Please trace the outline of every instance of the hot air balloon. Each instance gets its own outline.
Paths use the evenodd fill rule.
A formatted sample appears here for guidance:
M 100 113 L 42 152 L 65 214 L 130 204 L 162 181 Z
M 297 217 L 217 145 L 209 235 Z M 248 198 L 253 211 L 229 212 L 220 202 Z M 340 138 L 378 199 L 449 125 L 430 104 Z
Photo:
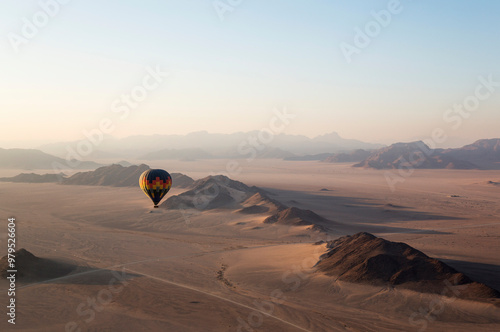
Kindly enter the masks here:
M 141 188 L 145 193 L 154 203 L 154 208 L 158 208 L 158 204 L 170 189 L 172 184 L 172 179 L 169 173 L 164 170 L 160 169 L 151 169 L 142 173 L 139 180 L 139 184 Z

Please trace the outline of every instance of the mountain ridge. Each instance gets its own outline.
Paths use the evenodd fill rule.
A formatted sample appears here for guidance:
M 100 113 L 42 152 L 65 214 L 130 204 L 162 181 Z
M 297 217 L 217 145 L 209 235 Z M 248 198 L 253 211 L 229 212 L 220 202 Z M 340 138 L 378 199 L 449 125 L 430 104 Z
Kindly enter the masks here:
M 17 148 L 11 149 L 4 149 L 0 148 L 0 168 L 23 169 L 27 170 L 36 169 L 72 169 L 71 164 L 76 163 L 78 169 L 89 169 L 96 168 L 103 165 L 90 161 L 85 161 L 73 160 L 68 163 L 68 161 L 62 158 L 49 154 L 37 149 L 21 149 Z
M 94 153 L 100 155 L 104 152 L 112 153 L 114 157 L 139 158 L 145 155 L 167 149 L 181 150 L 186 149 L 199 149 L 210 155 L 216 156 L 220 158 L 238 156 L 246 158 L 245 154 L 239 153 L 238 148 L 242 145 L 252 148 L 251 140 L 258 142 L 258 152 L 262 151 L 260 147 L 265 147 L 273 149 L 278 148 L 290 154 L 305 154 L 329 152 L 340 152 L 355 149 L 375 149 L 384 145 L 368 143 L 352 139 L 344 139 L 334 132 L 310 138 L 303 135 L 277 134 L 272 136 L 271 142 L 263 142 L 260 138 L 260 131 L 239 132 L 228 134 L 209 133 L 205 130 L 184 135 L 138 135 L 119 138 L 105 137 Z M 39 147 L 42 151 L 56 155 L 64 156 L 68 146 L 76 146 L 78 141 L 71 142 L 60 142 L 42 145 Z
M 500 139 L 483 139 L 462 147 L 453 149 L 432 149 L 422 141 L 418 141 L 406 143 L 396 143 L 389 146 L 374 151 L 364 160 L 352 166 L 357 167 L 383 169 L 411 168 L 432 169 L 500 169 Z

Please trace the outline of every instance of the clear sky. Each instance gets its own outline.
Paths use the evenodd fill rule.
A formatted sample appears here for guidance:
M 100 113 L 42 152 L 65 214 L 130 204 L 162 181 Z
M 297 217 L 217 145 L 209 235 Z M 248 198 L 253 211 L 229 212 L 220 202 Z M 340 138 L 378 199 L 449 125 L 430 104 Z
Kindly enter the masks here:
M 483 138 L 500 137 L 500 85 L 467 116 L 449 113 L 447 122 L 443 118 L 449 108 L 475 94 L 479 75 L 500 82 L 500 1 L 401 0 L 398 13 L 392 13 L 389 24 L 377 24 L 371 13 L 387 9 L 392 1 L 274 0 L 184 0 L 73 0 L 55 7 L 56 0 L 24 1 L 0 1 L 0 111 L 1 117 L 0 148 L 27 145 L 37 142 L 76 140 L 83 138 L 83 131 L 98 128 L 100 120 L 108 117 L 114 124 L 113 136 L 122 137 L 138 134 L 182 134 L 202 130 L 217 133 L 257 130 L 268 126 L 274 108 L 286 108 L 297 116 L 286 129 L 286 133 L 313 136 L 335 131 L 343 137 L 382 143 L 428 138 L 434 128 L 442 128 L 451 138 L 442 144 L 448 146 Z M 169 76 L 122 119 L 112 109 L 115 102 L 143 82 L 148 66 L 170 72 Z M 367 26 L 372 27 L 369 45 L 361 45 L 348 63 L 340 45 L 355 45 L 356 29 L 364 31 Z M 50 4 L 46 9 L 52 16 L 43 13 L 41 4 Z M 219 14 L 214 4 L 228 10 Z M 26 26 L 37 23 L 36 32 Z

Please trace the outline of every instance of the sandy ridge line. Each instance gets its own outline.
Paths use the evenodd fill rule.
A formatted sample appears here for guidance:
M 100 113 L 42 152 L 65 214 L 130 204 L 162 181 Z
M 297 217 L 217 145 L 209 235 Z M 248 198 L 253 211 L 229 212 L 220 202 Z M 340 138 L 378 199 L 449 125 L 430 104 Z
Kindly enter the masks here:
M 279 246 L 285 244 L 275 244 L 273 245 L 267 245 L 233 249 L 231 250 L 220 250 L 194 254 L 171 256 L 161 258 L 157 258 L 138 261 L 115 265 L 105 268 L 96 269 L 79 273 L 52 279 L 19 287 L 19 289 L 22 289 L 42 284 L 46 284 L 55 281 L 70 279 L 70 278 L 121 267 L 131 272 L 156 280 L 187 289 L 220 299 L 232 303 L 250 310 L 259 312 L 264 315 L 275 319 L 281 322 L 294 327 L 302 331 L 313 332 L 282 319 L 278 317 L 255 308 L 221 296 L 211 293 L 186 285 L 178 283 L 133 270 L 125 267 L 131 265 L 147 262 L 166 260 L 171 258 L 192 257 L 202 256 L 208 254 L 213 254 L 240 250 Z M 300 243 L 288 243 L 284 245 L 293 244 L 304 244 L 304 242 Z
M 312 241 L 310 242 L 282 243 L 278 244 L 265 245 L 231 249 L 232 250 L 218 250 L 206 252 L 203 252 L 192 254 L 169 256 L 161 258 L 155 258 L 114 265 L 108 267 L 95 269 L 87 271 L 56 278 L 43 281 L 26 285 L 18 288 L 21 289 L 26 288 L 55 281 L 63 280 L 78 276 L 107 270 L 132 265 L 148 262 L 165 260 L 174 258 L 191 257 L 198 257 L 210 254 L 214 254 L 226 252 L 231 252 L 239 250 L 246 250 L 270 247 L 275 247 L 283 245 L 304 244 L 313 244 L 318 241 Z M 500 223 L 490 223 L 492 224 L 487 224 L 464 226 L 447 227 L 432 229 L 428 229 L 416 230 L 408 233 L 419 233 L 424 231 L 441 230 L 451 229 L 472 228 L 496 225 L 500 225 Z M 393 232 L 389 233 L 375 233 L 381 235 L 385 235 L 404 234 L 402 233 Z M 7 289 L 2 290 L 7 292 Z
M 147 262 L 160 261 L 166 260 L 174 258 L 193 257 L 200 257 L 205 255 L 221 253 L 237 251 L 238 250 L 247 250 L 260 248 L 273 247 L 284 245 L 302 244 L 306 244 L 306 242 L 299 242 L 295 243 L 288 243 L 265 245 L 257 246 L 241 248 L 237 248 L 228 250 L 217 250 L 205 252 L 194 253 L 182 255 L 169 256 L 161 258 L 153 258 L 149 259 L 114 265 L 102 268 L 98 268 L 74 274 L 72 274 L 35 283 L 33 283 L 17 288 L 22 289 L 42 284 L 51 283 L 49 282 L 56 281 L 65 280 L 70 278 L 84 275 L 118 268 Z M 2 290 L 7 292 L 7 289 Z
M 256 311 L 264 315 L 275 319 L 281 322 L 294 327 L 302 331 L 313 332 L 273 315 L 260 310 L 254 307 L 249 306 L 227 298 L 218 295 L 213 293 L 207 292 L 203 290 L 192 287 L 188 285 L 178 283 L 157 277 L 147 274 L 142 273 L 131 269 L 126 268 L 124 269 L 134 273 L 137 273 L 150 278 L 156 280 L 172 285 L 183 288 L 191 290 L 197 292 L 226 301 L 244 308 L 248 309 L 252 311 Z

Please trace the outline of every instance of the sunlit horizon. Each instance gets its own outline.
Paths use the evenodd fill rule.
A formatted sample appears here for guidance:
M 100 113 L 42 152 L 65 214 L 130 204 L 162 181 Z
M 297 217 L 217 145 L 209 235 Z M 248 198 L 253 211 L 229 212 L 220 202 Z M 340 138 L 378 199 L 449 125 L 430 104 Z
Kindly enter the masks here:
M 0 4 L 1 68 L 0 87 L 3 92 L 0 105 L 4 127 L 0 133 L 0 147 L 34 147 L 48 143 L 83 139 L 83 132 L 98 127 L 103 118 L 110 119 L 115 124 L 111 136 L 186 134 L 204 130 L 214 133 L 246 132 L 263 128 L 272 117 L 272 109 L 285 107 L 297 116 L 282 133 L 311 137 L 334 132 L 345 138 L 383 144 L 424 139 L 431 136 L 436 127 L 442 129 L 448 138 L 439 146 L 456 147 L 479 139 L 498 137 L 500 91 L 497 87 L 471 111 L 460 113 L 453 108 L 474 95 L 482 80 L 500 81 L 498 35 L 498 21 L 496 17 L 500 4 L 484 1 L 473 3 L 446 1 L 437 3 L 401 1 L 389 18 L 383 18 L 391 3 L 386 1 L 318 3 L 280 1 L 269 3 L 261 1 L 245 2 L 222 14 L 210 2 L 200 1 L 183 2 L 150 0 L 145 2 L 122 1 L 119 6 L 94 1 L 72 2 L 60 6 L 51 18 L 31 36 L 20 42 L 26 24 L 43 9 L 38 2 Z M 152 69 L 166 74 L 153 88 L 122 117 L 123 95 L 131 94 Z M 367 33 L 370 26 L 378 30 Z M 355 47 L 355 52 L 345 53 Z

